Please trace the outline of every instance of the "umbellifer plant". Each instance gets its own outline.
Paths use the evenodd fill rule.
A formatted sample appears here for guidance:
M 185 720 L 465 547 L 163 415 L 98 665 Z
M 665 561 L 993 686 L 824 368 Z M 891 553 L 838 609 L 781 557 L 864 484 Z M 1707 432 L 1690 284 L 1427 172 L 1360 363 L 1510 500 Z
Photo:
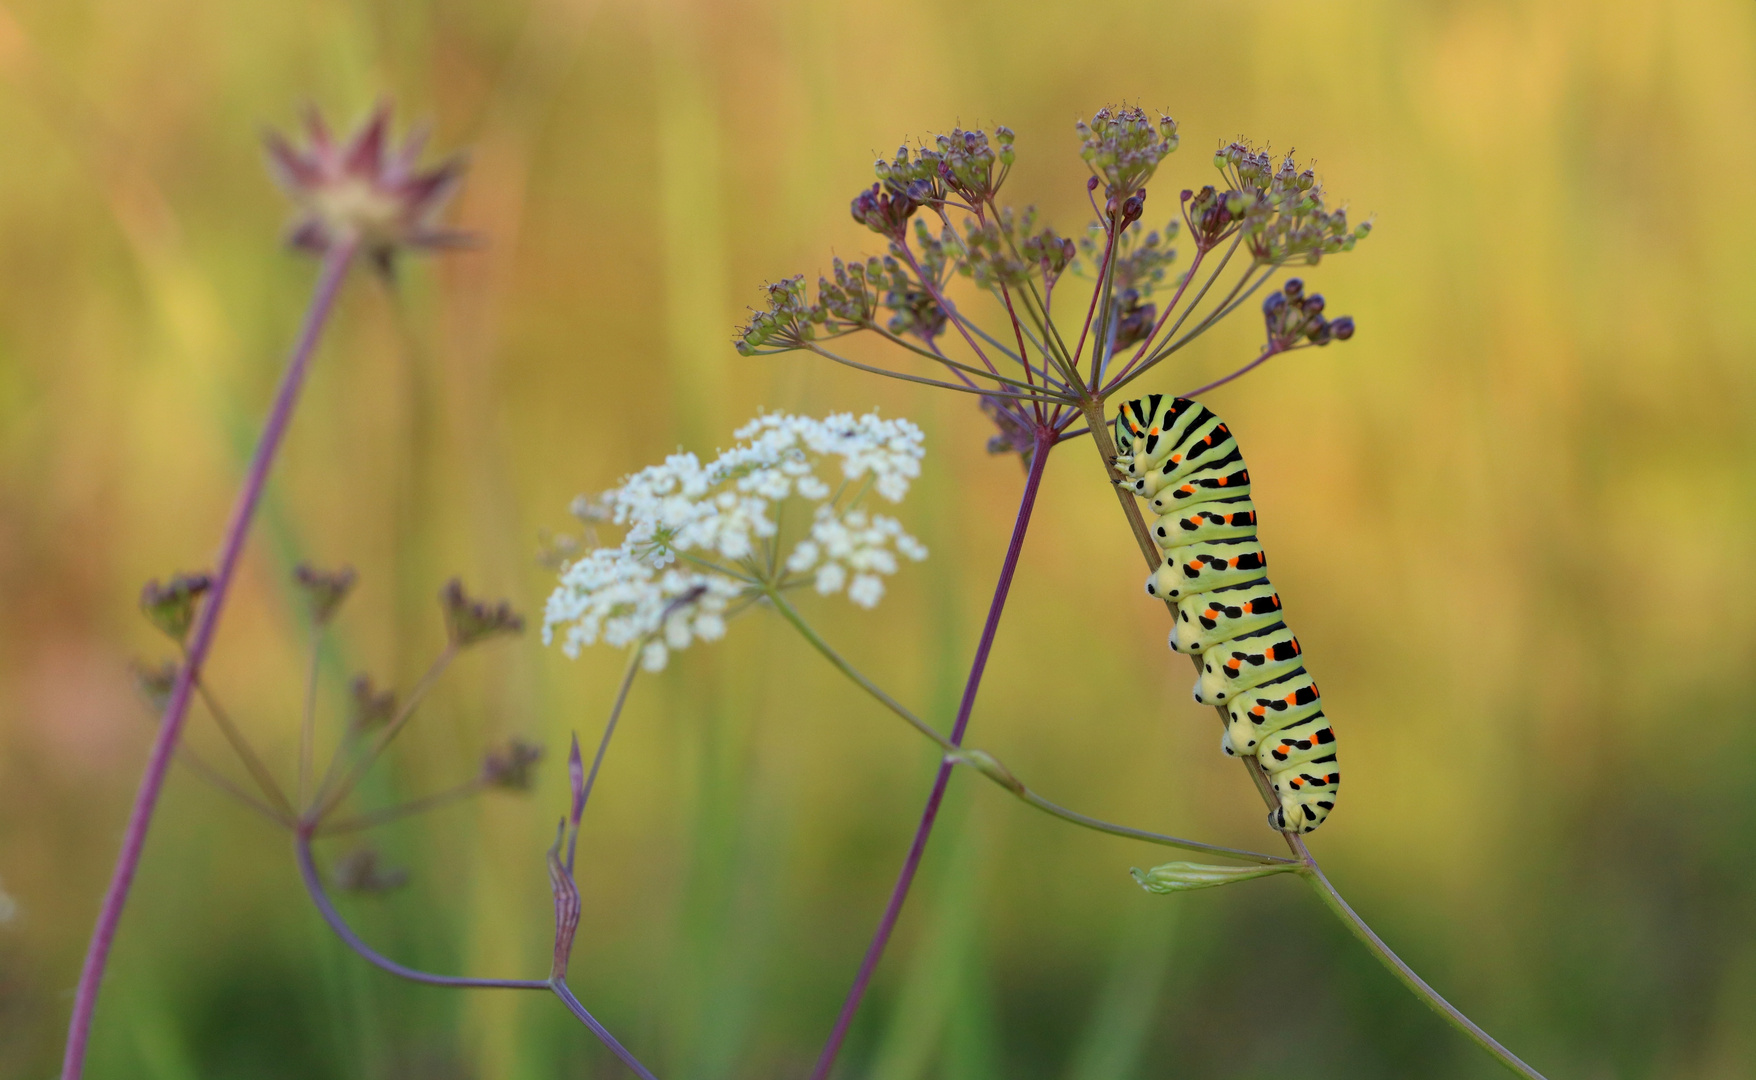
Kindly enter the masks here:
M 1178 396 L 1204 393 L 1287 353 L 1350 339 L 1353 320 L 1327 317 L 1322 299 L 1284 271 L 1349 250 L 1370 231 L 1328 204 L 1313 171 L 1241 142 L 1217 150 L 1218 183 L 1181 191 L 1164 227 L 1148 228 L 1148 183 L 1179 141 L 1174 120 L 1111 107 L 1077 126 L 1094 221 L 1075 241 L 998 200 L 1016 156 L 1013 131 L 954 131 L 876 164 L 876 180 L 852 201 L 852 215 L 884 240 L 883 254 L 834 266 L 813 292 L 799 276 L 776 283 L 735 344 L 746 357 L 798 353 L 968 396 L 992 423 L 991 452 L 1019 455 L 1025 473 L 1016 517 L 958 707 L 945 729 L 916 713 L 852 666 L 807 620 L 793 598 L 806 587 L 870 608 L 882 599 L 885 577 L 928 554 L 880 504 L 901 502 L 921 467 L 923 436 L 909 421 L 876 416 L 761 416 L 736 433 L 737 444 L 709 461 L 682 452 L 574 505 L 586 538 L 561 537 L 548 554 L 560 577 L 544 613 L 543 636 L 571 655 L 600 644 L 629 650 L 628 662 L 589 767 L 575 739 L 569 757 L 570 799 L 546 858 L 555 906 L 554 957 L 544 978 L 488 979 L 421 972 L 379 954 L 349 927 L 328 895 L 330 885 L 367 893 L 396 887 L 405 876 L 360 847 L 333 861 L 326 881 L 313 846 L 491 789 L 527 789 L 541 749 L 517 740 L 487 753 L 476 776 L 412 803 L 344 812 L 358 784 L 461 650 L 523 629 L 510 606 L 471 599 L 455 581 L 440 592 L 447 645 L 404 700 L 357 677 L 351 713 L 326 769 L 315 766 L 317 664 L 312 663 L 291 793 L 239 732 L 201 671 L 249 524 L 322 327 L 349 268 L 363 256 L 387 274 L 401 250 L 454 245 L 463 238 L 433 222 L 461 167 L 416 168 L 419 140 L 392 149 L 382 108 L 349 141 L 337 143 L 314 117 L 305 150 L 271 139 L 270 160 L 302 211 L 291 241 L 324 259 L 319 286 L 212 573 L 184 574 L 142 592 L 144 614 L 179 645 L 178 658 L 141 671 L 141 684 L 165 715 L 76 997 L 62 1080 L 80 1076 L 99 983 L 164 776 L 174 756 L 288 832 L 309 897 L 340 940 L 383 971 L 432 986 L 550 991 L 639 1077 L 653 1074 L 581 1004 L 565 980 L 581 912 L 574 876 L 579 825 L 637 675 L 662 668 L 693 642 L 718 640 L 741 613 L 772 610 L 840 672 L 943 752 L 934 784 L 882 916 L 812 1073 L 827 1078 L 907 899 L 954 770 L 964 765 L 1022 801 L 1073 825 L 1225 860 L 1227 865 L 1173 862 L 1133 873 L 1144 889 L 1165 894 L 1293 873 L 1416 995 L 1512 1071 L 1540 1076 L 1444 1000 L 1389 949 L 1342 899 L 1296 831 L 1281 832 L 1287 855 L 1240 850 L 1100 820 L 1051 802 L 966 736 L 1051 452 L 1087 434 L 1149 568 L 1162 556 L 1121 473 L 1105 413 L 1124 391 L 1266 288 L 1263 348 L 1231 374 Z M 181 724 L 199 699 L 233 747 L 254 791 L 178 746 Z M 299 568 L 294 577 L 319 635 L 331 624 L 355 582 L 352 571 Z M 858 333 L 883 339 L 917 370 L 870 365 L 841 354 L 834 342 Z M 1241 760 L 1272 810 L 1278 802 L 1254 755 Z M 1185 236 L 1194 253 L 1179 274 L 1174 244 Z M 599 529 L 621 531 L 616 543 L 599 543 Z

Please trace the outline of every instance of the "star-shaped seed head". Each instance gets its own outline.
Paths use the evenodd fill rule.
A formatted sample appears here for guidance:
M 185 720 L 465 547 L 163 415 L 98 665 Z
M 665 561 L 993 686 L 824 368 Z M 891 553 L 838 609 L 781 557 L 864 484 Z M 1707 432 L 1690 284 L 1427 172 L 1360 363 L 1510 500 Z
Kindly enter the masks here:
M 398 251 L 405 248 L 429 249 L 463 246 L 472 242 L 470 235 L 438 225 L 435 218 L 460 185 L 465 165 L 457 155 L 424 170 L 417 165 L 428 133 L 417 128 L 398 146 L 393 146 L 389 131 L 390 105 L 382 102 L 346 141 L 337 141 L 315 108 L 306 114 L 306 146 L 296 147 L 277 131 L 265 136 L 271 173 L 299 210 L 288 236 L 292 247 L 321 256 L 346 240 L 354 243 L 388 274 Z

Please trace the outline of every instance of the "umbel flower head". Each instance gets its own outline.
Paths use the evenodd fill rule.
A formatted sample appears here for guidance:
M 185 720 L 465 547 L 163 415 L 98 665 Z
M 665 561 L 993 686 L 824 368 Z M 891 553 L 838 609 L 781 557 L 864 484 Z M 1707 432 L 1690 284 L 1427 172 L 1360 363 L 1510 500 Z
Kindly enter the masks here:
M 927 550 L 894 520 L 861 505 L 869 491 L 892 503 L 902 500 L 919 471 L 924 435 L 908 420 L 841 414 L 818 420 L 771 413 L 736 431 L 737 444 L 706 464 L 691 453 L 678 453 L 633 475 L 590 503 L 627 532 L 619 545 L 594 548 L 563 567 L 544 616 L 544 640 L 550 644 L 561 627 L 563 651 L 571 657 L 598 641 L 614 646 L 641 645 L 646 668 L 662 669 L 671 651 L 723 636 L 727 617 L 767 593 L 810 584 L 823 595 L 844 593 L 858 606 L 873 607 L 884 595 L 883 577 L 897 571 L 900 556 L 918 562 Z M 797 498 L 810 504 L 807 528 L 783 551 L 782 504 Z
M 425 170 L 417 166 L 428 133 L 416 128 L 399 147 L 390 144 L 390 104 L 382 102 L 349 138 L 338 143 L 314 107 L 305 115 L 307 145 L 299 149 L 276 131 L 265 136 L 271 173 L 300 211 L 288 238 L 294 248 L 322 255 L 344 240 L 352 240 L 387 274 L 399 249 L 455 247 L 470 243 L 470 235 L 438 225 L 435 219 L 459 186 L 464 170 L 463 158 L 455 156 Z

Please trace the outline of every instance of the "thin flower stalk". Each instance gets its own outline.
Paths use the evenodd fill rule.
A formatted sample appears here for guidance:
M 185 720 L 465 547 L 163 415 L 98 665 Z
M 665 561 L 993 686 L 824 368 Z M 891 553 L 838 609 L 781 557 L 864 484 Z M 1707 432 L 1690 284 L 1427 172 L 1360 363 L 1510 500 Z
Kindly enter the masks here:
M 248 468 L 243 486 L 226 529 L 210 592 L 202 604 L 193 629 L 186 661 L 180 669 L 127 824 L 118 859 L 81 969 L 62 1066 L 62 1080 L 77 1080 L 82 1075 L 99 991 L 109 954 L 145 845 L 147 834 L 192 701 L 194 686 L 213 643 L 215 632 L 271 467 L 288 428 L 313 355 L 358 250 L 358 240 L 344 237 L 326 250 L 312 300 Z
M 954 763 L 945 760 L 939 767 L 930 794 L 903 865 L 879 923 L 812 1074 L 812 1080 L 826 1080 L 833 1066 L 893 931 L 916 874 L 927 843 L 934 828 Z M 1018 564 L 1053 441 L 1052 434 L 1039 428 L 1013 529 L 950 736 L 952 747 L 961 747 Z
M 1543 1080 L 1543 1076 L 1490 1036 L 1424 981 L 1353 911 L 1330 882 L 1300 835 L 1283 831 L 1282 838 L 1325 904 L 1391 973 L 1431 1009 L 1511 1071 L 1530 1080 Z M 1114 487 L 1148 567 L 1156 569 L 1161 558 L 1136 501 L 1123 487 Z M 1093 425 L 1094 440 L 1107 478 L 1115 475 L 1109 463 L 1116 452 L 1107 429 L 1100 423 Z M 1253 755 L 1240 756 L 1270 810 L 1279 803 Z M 1223 707 L 1217 709 L 1222 725 L 1228 720 Z M 1190 657 L 1199 672 L 1199 657 Z
M 779 614 L 839 672 L 943 750 L 950 764 L 967 764 L 1022 801 L 1063 820 L 1101 832 L 1155 844 L 1264 864 L 1292 864 L 1294 859 L 1214 845 L 1120 825 L 1073 811 L 1041 796 L 983 751 L 962 752 L 951 740 L 900 703 L 851 664 L 810 626 L 784 595 L 775 590 L 767 595 Z

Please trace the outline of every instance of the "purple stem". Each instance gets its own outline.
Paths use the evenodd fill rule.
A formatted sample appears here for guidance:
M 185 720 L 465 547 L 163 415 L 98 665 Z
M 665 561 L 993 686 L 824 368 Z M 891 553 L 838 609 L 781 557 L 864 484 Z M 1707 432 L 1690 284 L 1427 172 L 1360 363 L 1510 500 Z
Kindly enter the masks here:
M 1272 347 L 1240 368 L 1221 378 L 1197 388 L 1182 393 L 1177 396 L 1187 398 L 1192 398 L 1222 386 L 1242 376 L 1285 350 Z
M 180 668 L 127 825 L 121 849 L 84 960 L 72 1014 L 61 1075 L 62 1080 L 77 1080 L 82 1074 L 95 1008 L 107 961 L 142 853 L 147 833 L 186 718 L 196 680 L 210 648 L 226 596 L 237 569 L 248 528 L 260 500 L 269 469 L 288 426 L 315 347 L 358 247 L 350 240 L 334 247 L 326 254 L 318 282 L 226 530 L 210 594 L 200 608 L 185 662 Z
M 935 823 L 955 763 L 942 761 L 908 853 L 879 924 L 825 1046 L 812 1073 L 811 1080 L 827 1080 L 851 1024 L 897 922 Z M 1052 430 L 1040 426 L 1035 429 L 1032 459 L 1010 541 L 950 737 L 952 745 L 961 745 L 1006 602 L 1045 469 L 1047 457 L 1057 438 Z
M 557 979 L 550 987 L 577 1019 L 587 1026 L 621 1060 L 643 1080 L 656 1080 L 652 1073 L 606 1029 L 578 1000 L 564 980 Z
M 369 962 L 383 970 L 408 980 L 434 986 L 478 988 L 547 990 L 551 987 L 546 980 L 526 980 L 492 979 L 439 975 L 404 966 L 373 950 L 348 925 L 334 906 L 324 887 L 312 853 L 310 834 L 302 831 L 296 840 L 296 854 L 302 879 L 313 902 L 330 928 L 351 949 Z

